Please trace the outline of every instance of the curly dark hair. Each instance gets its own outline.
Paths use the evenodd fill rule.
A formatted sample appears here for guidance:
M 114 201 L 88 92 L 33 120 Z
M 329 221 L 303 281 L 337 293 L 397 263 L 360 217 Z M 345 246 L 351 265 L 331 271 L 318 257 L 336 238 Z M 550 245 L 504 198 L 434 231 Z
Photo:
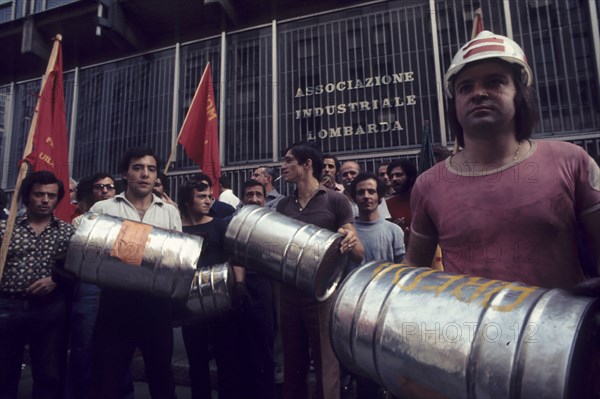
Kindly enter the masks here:
M 413 162 L 407 159 L 398 159 L 393 161 L 388 165 L 387 169 L 387 173 L 390 179 L 392 178 L 392 170 L 398 167 L 401 167 L 407 178 L 407 183 L 404 187 L 402 191 L 410 193 L 415 182 L 418 174 L 417 169 Z
M 36 183 L 41 185 L 58 184 L 58 191 L 57 204 L 61 201 L 64 196 L 65 192 L 64 186 L 62 181 L 57 178 L 53 173 L 46 171 L 40 171 L 29 174 L 23 181 L 19 193 L 19 197 L 25 206 L 29 206 L 29 199 L 31 191 Z
M 384 199 L 386 190 L 386 186 L 384 182 L 377 176 L 374 173 L 360 172 L 354 179 L 350 184 L 349 189 L 352 198 L 356 203 L 356 188 L 359 183 L 366 180 L 372 179 L 376 181 L 377 187 L 378 200 L 378 204 L 381 204 L 382 200 Z

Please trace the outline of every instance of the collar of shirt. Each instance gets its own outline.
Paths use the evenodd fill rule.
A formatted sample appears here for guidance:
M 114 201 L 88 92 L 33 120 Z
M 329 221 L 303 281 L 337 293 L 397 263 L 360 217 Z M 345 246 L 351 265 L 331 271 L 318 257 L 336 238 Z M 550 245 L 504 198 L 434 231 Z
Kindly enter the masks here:
M 313 197 L 311 197 L 311 199 L 315 197 L 316 195 L 320 195 L 326 192 L 327 188 L 324 185 L 320 184 L 316 190 L 317 191 Z M 298 196 L 298 192 L 297 189 L 295 189 L 293 195 L 294 198 L 297 202 L 299 198 Z
M 16 223 L 23 226 L 28 226 L 30 225 L 27 217 L 27 213 L 25 213 L 25 214 L 21 216 L 17 216 L 15 223 Z M 48 226 L 55 227 L 57 227 L 59 222 L 59 218 L 58 220 L 52 213 L 51 218 L 51 220 Z
M 273 189 L 267 194 L 267 198 L 276 198 L 280 196 L 280 195 L 276 189 Z
M 126 198 L 125 193 L 124 191 L 123 193 L 119 194 L 114 197 L 116 201 L 124 201 L 128 204 L 134 208 L 136 207 Z M 152 195 L 152 202 L 149 208 L 153 205 L 156 204 L 161 206 L 164 205 L 164 201 L 157 196 L 153 194 Z

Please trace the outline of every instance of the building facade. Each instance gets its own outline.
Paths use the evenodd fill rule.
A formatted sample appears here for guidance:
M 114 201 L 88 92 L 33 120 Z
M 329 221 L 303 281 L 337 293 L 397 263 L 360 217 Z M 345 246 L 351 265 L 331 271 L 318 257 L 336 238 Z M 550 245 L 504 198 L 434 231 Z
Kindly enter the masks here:
M 425 123 L 429 123 L 433 142 L 450 147 L 454 139 L 446 121 L 442 78 L 456 50 L 470 38 L 475 7 L 481 6 L 485 29 L 514 38 L 524 49 L 534 72 L 540 118 L 534 137 L 569 141 L 584 147 L 596 160 L 600 154 L 600 51 L 598 17 L 600 2 L 589 0 L 496 0 L 484 1 L 393 0 L 363 2 L 303 13 L 301 9 L 293 16 L 239 29 L 230 29 L 180 42 L 116 57 L 109 55 L 103 61 L 82 66 L 75 62 L 64 74 L 67 121 L 69 128 L 71 176 L 78 179 L 101 170 L 116 174 L 119 155 L 132 145 L 149 145 L 167 159 L 206 63 L 211 62 L 220 133 L 220 152 L 223 171 L 229 174 L 236 189 L 258 165 L 278 165 L 283 150 L 296 141 L 314 140 L 324 151 L 345 159 L 357 160 L 365 169 L 373 171 L 380 162 L 399 157 L 417 159 Z M 18 161 L 21 157 L 41 81 L 40 77 L 6 82 L 0 86 L 0 185 L 10 190 L 15 184 Z M 40 3 L 16 0 L 0 2 L 0 38 L 3 25 L 15 24 L 28 11 L 60 13 L 61 8 L 74 7 L 70 1 Z M 187 175 L 198 170 L 179 147 L 168 175 L 176 187 Z M 238 8 L 237 18 L 243 18 L 244 8 Z M 64 33 L 65 55 L 69 37 Z M 163 12 L 170 12 L 167 1 Z

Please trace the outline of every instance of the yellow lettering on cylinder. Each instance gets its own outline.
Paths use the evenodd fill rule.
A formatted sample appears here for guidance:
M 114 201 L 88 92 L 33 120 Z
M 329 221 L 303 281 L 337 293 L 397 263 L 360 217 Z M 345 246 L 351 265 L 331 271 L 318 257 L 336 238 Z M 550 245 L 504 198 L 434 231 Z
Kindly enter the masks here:
M 466 303 L 470 303 L 474 300 L 485 291 L 493 285 L 498 283 L 505 284 L 509 283 L 503 283 L 496 280 L 485 280 L 481 283 L 482 277 L 469 277 L 464 283 L 459 285 L 452 290 L 451 294 L 455 296 L 459 300 Z M 462 292 L 463 288 L 473 286 L 478 287 L 468 299 L 464 297 Z
M 521 286 L 510 284 L 505 289 L 520 293 L 514 302 L 506 304 L 498 305 L 492 305 L 491 308 L 496 311 L 507 312 L 511 311 L 517 307 L 520 304 L 530 295 L 538 289 L 537 287 Z
M 372 275 L 374 282 L 380 279 L 387 274 L 397 269 L 399 273 L 400 272 L 409 270 L 409 265 L 400 263 L 401 264 L 393 264 L 386 262 L 379 266 L 375 269 Z M 395 285 L 396 278 L 394 278 L 394 283 Z
M 447 275 L 438 275 L 434 276 L 437 281 L 435 282 L 440 282 L 447 279 L 445 283 L 438 285 L 425 286 L 421 286 L 420 289 L 426 291 L 434 291 L 436 297 L 440 295 L 443 292 L 453 283 L 464 278 L 464 276 L 460 275 Z
M 391 264 L 390 262 L 383 262 L 378 266 L 377 266 L 373 272 L 372 277 L 374 277 L 385 268 Z
M 405 286 L 401 286 L 401 288 L 405 291 L 410 291 L 414 290 L 421 281 L 427 276 L 434 273 L 439 273 L 435 270 L 431 269 L 423 272 L 418 275 L 409 285 Z M 397 281 L 394 282 L 397 283 Z

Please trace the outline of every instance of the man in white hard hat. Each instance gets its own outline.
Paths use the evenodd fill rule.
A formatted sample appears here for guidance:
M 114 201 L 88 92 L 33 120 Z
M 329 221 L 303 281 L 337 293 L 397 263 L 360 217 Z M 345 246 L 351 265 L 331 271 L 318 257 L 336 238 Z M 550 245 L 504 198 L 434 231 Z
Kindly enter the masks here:
M 537 119 L 537 108 L 532 87 L 533 77 L 522 48 L 509 38 L 484 31 L 458 50 L 445 76 L 445 91 L 448 98 L 450 124 L 462 150 L 420 176 L 413 189 L 411 200 L 412 224 L 407 260 L 415 266 L 430 266 L 437 243 L 442 247 L 445 271 L 508 281 L 515 281 L 548 288 L 570 288 L 584 280 L 577 250 L 578 232 L 583 232 L 596 263 L 600 267 L 600 170 L 594 160 L 580 147 L 564 142 L 531 140 L 530 136 Z
M 444 78 L 446 95 L 449 99 L 449 115 L 450 125 L 462 150 L 419 176 L 412 191 L 411 202 L 412 223 L 407 262 L 414 266 L 428 267 L 432 262 L 437 243 L 441 246 L 445 271 L 548 288 L 580 288 L 587 285 L 579 260 L 577 242 L 579 233 L 583 232 L 596 265 L 600 267 L 600 170 L 594 160 L 580 147 L 566 142 L 541 141 L 529 139 L 538 116 L 532 87 L 533 76 L 522 48 L 509 38 L 484 31 L 464 45 L 455 56 Z M 422 386 L 405 381 L 407 396 L 416 397 L 431 396 Z M 597 373 L 591 365 L 585 372 Z M 542 348 L 555 342 L 542 342 Z M 588 385 L 593 379 L 582 379 Z

